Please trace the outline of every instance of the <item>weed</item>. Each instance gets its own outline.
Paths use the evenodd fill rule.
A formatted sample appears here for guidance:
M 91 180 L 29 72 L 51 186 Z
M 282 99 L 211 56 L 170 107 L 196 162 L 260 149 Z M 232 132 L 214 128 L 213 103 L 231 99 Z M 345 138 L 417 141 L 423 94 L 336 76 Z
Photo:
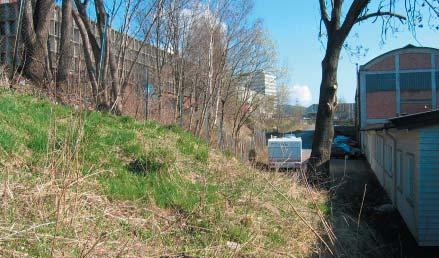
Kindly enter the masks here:
M 0 256 L 24 256 L 47 257 L 78 256 L 88 254 L 92 257 L 125 255 L 130 257 L 157 256 L 182 253 L 198 257 L 227 256 L 249 256 L 271 257 L 283 253 L 299 256 L 309 256 L 319 248 L 318 238 L 304 227 L 285 198 L 301 210 L 301 215 L 315 227 L 320 221 L 303 187 L 296 183 L 289 177 L 277 173 L 265 174 L 239 163 L 227 153 L 223 154 L 209 150 L 206 143 L 174 125 L 163 126 L 153 121 L 140 122 L 125 116 L 119 117 L 100 112 L 79 112 L 27 95 L 0 91 L 0 144 L 0 170 L 2 206 L 0 210 Z M 239 243 L 246 248 L 232 250 L 226 245 L 227 241 Z M 318 199 L 318 208 L 324 203 L 323 193 L 313 192 Z M 280 192 L 285 193 L 284 198 L 267 183 L 267 179 Z
M 240 225 L 229 224 L 225 232 L 225 239 L 229 240 L 230 241 L 242 244 L 248 241 L 250 237 L 251 233 L 249 229 L 249 228 L 246 227 L 240 224 Z
M 46 131 L 45 131 L 34 129 L 35 130 L 31 133 L 29 141 L 27 143 L 27 147 L 33 151 L 39 153 L 45 152 L 47 150 L 48 136 Z
M 14 149 L 16 142 L 14 135 L 5 129 L 2 129 L 0 132 L 0 147 L 5 151 L 8 153 L 11 153 Z
M 181 153 L 192 156 L 198 161 L 206 163 L 208 158 L 208 149 L 206 144 L 199 139 L 195 139 L 192 135 L 187 132 L 179 132 L 179 137 L 177 141 L 177 147 Z
M 229 150 L 227 149 L 223 151 L 223 154 L 226 156 L 224 157 L 231 158 L 234 156 L 232 152 Z
M 271 231 L 267 232 L 267 236 L 269 239 L 269 243 L 275 246 L 281 246 L 285 244 L 286 244 L 285 239 L 285 238 L 283 235 L 284 232 L 279 232 L 279 230 L 273 230 L 275 231 Z

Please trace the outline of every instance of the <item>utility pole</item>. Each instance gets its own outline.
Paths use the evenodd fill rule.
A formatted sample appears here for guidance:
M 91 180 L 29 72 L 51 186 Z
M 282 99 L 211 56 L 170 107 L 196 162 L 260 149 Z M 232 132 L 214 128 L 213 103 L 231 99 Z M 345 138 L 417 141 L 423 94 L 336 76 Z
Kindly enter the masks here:
M 20 0 L 19 14 L 18 19 L 18 23 L 16 27 L 15 37 L 14 48 L 12 66 L 11 75 L 11 79 L 12 81 L 16 68 L 16 61 L 18 49 L 18 46 L 21 34 L 22 21 L 25 3 L 26 3 L 26 0 Z M 12 88 L 12 83 L 11 86 Z

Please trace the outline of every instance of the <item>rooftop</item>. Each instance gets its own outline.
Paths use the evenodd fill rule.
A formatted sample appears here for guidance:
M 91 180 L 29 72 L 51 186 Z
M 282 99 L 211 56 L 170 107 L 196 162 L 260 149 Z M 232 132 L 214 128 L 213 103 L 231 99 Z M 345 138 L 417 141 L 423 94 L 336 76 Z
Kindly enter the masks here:
M 398 117 L 390 118 L 389 122 L 385 123 L 373 124 L 369 125 L 362 129 L 363 131 L 374 130 L 380 130 L 393 128 L 402 129 L 412 129 L 425 127 L 439 124 L 439 110 L 433 110 L 435 111 L 430 111 L 413 114 Z

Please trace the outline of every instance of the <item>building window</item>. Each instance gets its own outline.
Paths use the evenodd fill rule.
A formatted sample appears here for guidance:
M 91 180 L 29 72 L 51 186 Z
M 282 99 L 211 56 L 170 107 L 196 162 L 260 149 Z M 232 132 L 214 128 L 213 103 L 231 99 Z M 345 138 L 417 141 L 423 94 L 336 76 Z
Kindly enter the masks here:
M 403 165 L 402 152 L 401 150 L 397 150 L 396 155 L 396 175 L 397 189 L 401 192 L 402 192 L 403 184 L 403 175 L 402 171 Z
M 5 24 L 4 22 L 0 22 L 0 35 L 2 36 L 6 35 L 6 31 Z
M 405 190 L 407 197 L 408 198 L 412 201 L 414 200 L 415 190 L 415 182 L 414 178 L 415 168 L 415 162 L 414 155 L 409 153 L 407 153 L 406 156 L 406 172 L 405 174 L 407 175 L 406 190 Z
M 14 33 L 15 35 L 16 29 L 16 25 L 15 21 L 10 21 L 9 24 L 9 31 L 12 35 Z
M 76 29 L 74 29 L 73 38 L 74 38 L 73 41 L 79 43 L 80 43 L 80 34 L 79 29 L 74 28 Z
M 401 105 L 400 108 L 401 114 L 409 114 L 428 111 L 432 109 L 432 99 L 431 97 L 432 93 L 431 72 L 412 72 L 408 73 L 401 73 L 400 78 L 400 101 Z
M 60 36 L 60 23 L 56 22 L 54 23 L 55 29 L 55 34 L 56 36 Z
M 375 158 L 377 162 L 380 166 L 383 166 L 383 138 L 380 136 L 376 136 L 375 141 Z
M 55 38 L 54 37 L 50 37 L 48 43 L 49 41 L 49 50 L 53 52 L 56 52 L 57 50 L 57 42 Z
M 378 162 L 378 137 L 376 134 L 374 137 L 374 152 L 375 156 L 374 157 L 377 162 Z
M 393 175 L 393 148 L 391 145 L 385 144 L 384 147 L 384 168 L 387 173 L 391 176 Z

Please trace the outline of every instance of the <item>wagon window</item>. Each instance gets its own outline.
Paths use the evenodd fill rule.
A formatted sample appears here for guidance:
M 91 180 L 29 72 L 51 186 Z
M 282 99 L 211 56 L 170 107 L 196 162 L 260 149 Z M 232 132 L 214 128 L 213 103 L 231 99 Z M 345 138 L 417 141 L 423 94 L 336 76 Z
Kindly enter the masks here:
M 401 150 L 397 150 L 396 155 L 396 175 L 397 189 L 401 192 L 402 192 L 403 184 L 403 178 L 402 167 L 403 167 L 402 160 L 403 162 L 402 156 L 402 152 Z
M 415 168 L 415 164 L 414 155 L 409 153 L 407 153 L 406 156 L 406 175 L 407 180 L 406 187 L 406 193 L 408 198 L 412 200 L 414 199 L 415 189 L 415 185 L 414 187 L 415 182 L 414 178 Z
M 385 144 L 384 147 L 384 167 L 386 172 L 391 176 L 393 175 L 393 148 L 391 145 Z

